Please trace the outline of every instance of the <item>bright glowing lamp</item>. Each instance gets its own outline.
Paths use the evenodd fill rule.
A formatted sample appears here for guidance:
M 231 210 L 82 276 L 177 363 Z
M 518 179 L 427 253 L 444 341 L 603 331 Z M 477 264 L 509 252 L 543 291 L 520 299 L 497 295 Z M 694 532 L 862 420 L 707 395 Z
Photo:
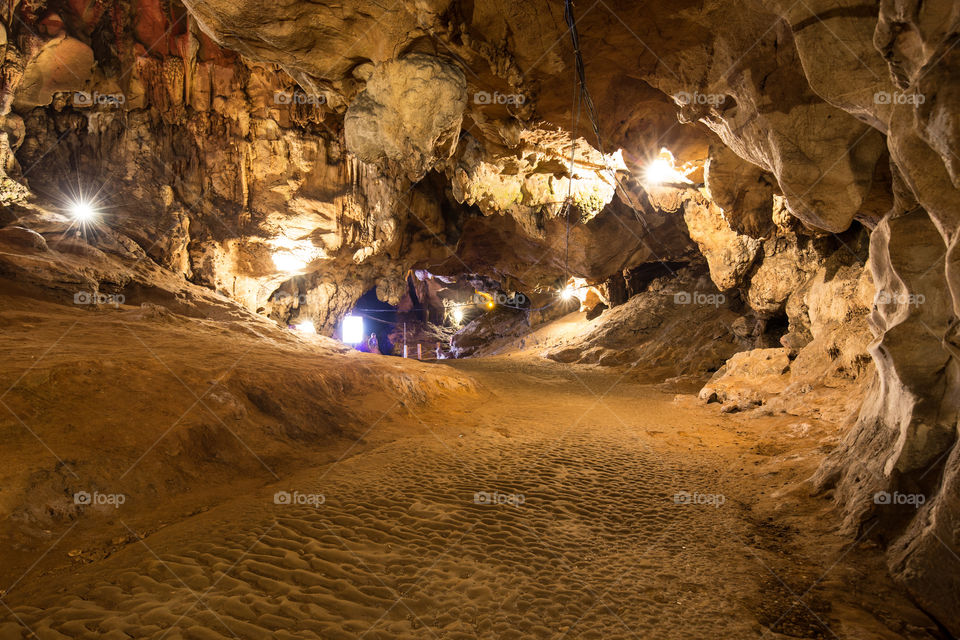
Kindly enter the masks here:
M 457 324 L 461 323 L 463 319 L 463 310 L 459 307 L 455 307 L 452 313 L 453 320 Z
M 80 200 L 71 204 L 70 209 L 71 216 L 76 220 L 80 222 L 91 222 L 96 216 L 96 212 L 93 207 L 88 201 Z
M 568 285 L 561 290 L 560 295 L 561 299 L 565 301 L 569 301 L 573 297 L 574 293 L 573 289 Z
M 277 270 L 288 275 L 298 275 L 303 273 L 311 262 L 319 257 L 324 257 L 323 250 L 316 247 L 308 240 L 297 240 L 281 235 L 270 242 L 273 250 L 272 259 Z
M 675 167 L 673 155 L 666 148 L 662 148 L 658 157 L 647 164 L 645 171 L 645 182 L 649 185 L 672 184 L 693 184 L 693 182 L 682 172 Z
M 342 342 L 355 345 L 363 342 L 365 333 L 364 328 L 363 316 L 346 315 L 343 319 L 341 327 Z
M 304 333 L 309 333 L 311 334 L 316 333 L 315 324 L 311 321 L 307 321 L 293 326 L 298 331 Z
M 284 252 L 279 252 L 272 256 L 273 262 L 277 269 L 288 274 L 296 274 L 301 272 L 307 267 L 307 262 L 290 253 Z

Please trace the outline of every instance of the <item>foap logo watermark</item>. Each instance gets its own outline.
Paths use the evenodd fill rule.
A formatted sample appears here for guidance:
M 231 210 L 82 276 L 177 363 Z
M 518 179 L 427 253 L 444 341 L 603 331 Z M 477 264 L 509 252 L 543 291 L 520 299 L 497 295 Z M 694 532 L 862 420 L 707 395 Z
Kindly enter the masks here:
M 473 504 L 484 505 L 505 505 L 518 506 L 525 503 L 525 496 L 522 494 L 504 494 L 497 491 L 489 492 L 482 491 L 474 493 Z
M 893 92 L 879 91 L 874 94 L 874 103 L 878 105 L 917 105 L 924 104 L 926 99 L 924 94 L 912 92 L 908 93 L 900 92 Z
M 720 93 L 713 93 L 687 92 L 681 91 L 672 96 L 676 104 L 683 106 L 692 105 L 718 106 L 727 100 L 727 95 Z
M 84 491 L 74 493 L 73 498 L 74 504 L 78 506 L 112 506 L 117 509 L 126 502 L 126 498 L 125 494 L 115 494 L 101 493 L 97 491 L 92 492 Z
M 278 105 L 309 105 L 318 106 L 326 103 L 326 97 L 322 95 L 313 95 L 295 91 L 276 91 L 274 94 L 274 103 Z
M 873 501 L 876 505 L 909 505 L 917 509 L 925 503 L 926 499 L 925 495 L 921 494 L 908 494 L 897 492 L 890 493 L 885 491 L 881 491 L 874 494 Z
M 874 305 L 885 305 L 894 304 L 899 305 L 918 306 L 925 303 L 925 298 L 924 294 L 893 293 L 886 291 L 878 291 L 874 300 Z
M 106 294 L 98 292 L 88 292 L 84 291 L 75 293 L 74 298 L 74 304 L 81 305 L 110 305 L 118 307 L 124 304 L 125 300 L 125 296 L 121 294 Z
M 79 107 L 106 106 L 118 107 L 126 103 L 126 96 L 121 93 L 106 94 L 97 92 L 76 91 L 73 96 L 73 105 Z
M 500 292 L 493 294 L 489 294 L 490 297 L 478 294 L 474 294 L 473 299 L 473 304 L 480 305 L 484 305 L 492 301 L 501 306 L 519 308 L 526 304 L 528 298 L 522 293 L 515 293 L 510 295 Z
M 726 302 L 726 298 L 724 294 L 718 293 L 707 294 L 695 291 L 693 292 L 681 291 L 673 294 L 673 300 L 674 304 L 683 305 L 693 304 L 702 305 L 708 305 L 718 307 Z
M 695 492 L 679 491 L 672 497 L 675 504 L 696 505 L 709 505 L 718 508 L 725 503 L 725 496 L 722 494 L 707 494 Z
M 504 94 L 497 92 L 492 93 L 485 91 L 481 91 L 474 94 L 474 103 L 480 105 L 523 105 L 526 101 L 526 97 L 522 94 Z
M 282 490 L 275 493 L 273 498 L 274 504 L 289 506 L 295 505 L 312 506 L 316 508 L 324 504 L 326 500 L 325 495 L 312 493 L 302 493 L 298 491 L 284 491 Z

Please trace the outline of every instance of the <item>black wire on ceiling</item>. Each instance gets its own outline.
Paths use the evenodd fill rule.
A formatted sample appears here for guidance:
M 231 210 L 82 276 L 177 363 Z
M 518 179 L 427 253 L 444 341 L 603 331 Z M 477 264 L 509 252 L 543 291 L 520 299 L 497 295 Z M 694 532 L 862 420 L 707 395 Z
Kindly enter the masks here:
M 586 110 L 596 137 L 599 151 L 604 155 L 604 149 L 600 132 L 598 115 L 586 84 L 585 71 L 582 54 L 580 47 L 579 36 L 573 12 L 572 0 L 565 0 L 564 16 L 568 26 L 575 57 L 576 72 L 580 90 L 580 98 Z
M 585 69 L 576 22 L 573 12 L 573 0 L 565 0 L 564 16 L 567 24 L 575 57 L 576 76 L 575 82 L 579 87 L 579 102 L 585 105 L 597 142 L 597 147 L 606 162 L 606 156 L 599 125 L 599 119 L 596 108 L 586 83 Z M 615 191 L 618 187 L 624 202 L 633 210 L 635 218 L 642 224 L 649 235 L 663 248 L 663 244 L 655 236 L 640 212 L 644 208 L 622 184 L 615 168 L 609 168 L 614 179 Z M 570 195 L 567 197 L 567 225 L 565 247 L 565 283 L 568 278 L 567 258 L 568 252 Z M 575 116 L 574 132 L 572 144 L 575 148 L 576 128 L 578 123 L 580 110 L 578 105 Z M 657 256 L 658 261 L 666 267 L 673 275 L 677 275 L 663 259 Z M 571 157 L 570 187 L 572 191 L 573 171 L 573 160 Z

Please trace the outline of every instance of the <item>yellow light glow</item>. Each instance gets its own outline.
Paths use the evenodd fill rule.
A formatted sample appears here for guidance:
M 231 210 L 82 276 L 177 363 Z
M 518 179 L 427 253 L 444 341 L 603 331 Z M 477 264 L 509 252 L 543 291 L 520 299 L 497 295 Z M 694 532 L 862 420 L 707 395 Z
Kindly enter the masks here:
M 314 246 L 312 242 L 308 240 L 297 241 L 281 236 L 271 242 L 273 250 L 272 259 L 277 270 L 288 275 L 297 275 L 303 273 L 311 262 L 317 258 L 324 256 L 323 250 Z
M 459 307 L 455 307 L 452 313 L 453 320 L 457 324 L 461 323 L 463 319 L 463 310 Z
M 694 184 L 687 176 L 685 172 L 676 167 L 673 155 L 667 148 L 661 148 L 659 155 L 653 160 L 647 164 L 644 175 L 646 184 L 652 186 L 664 184 Z
M 273 261 L 276 268 L 281 271 L 288 274 L 293 274 L 302 272 L 306 267 L 307 263 L 303 260 L 291 254 L 285 253 L 277 253 L 272 256 Z
M 560 292 L 560 296 L 562 300 L 567 301 L 571 299 L 574 295 L 574 291 L 572 287 L 568 285 L 568 286 L 564 287 Z

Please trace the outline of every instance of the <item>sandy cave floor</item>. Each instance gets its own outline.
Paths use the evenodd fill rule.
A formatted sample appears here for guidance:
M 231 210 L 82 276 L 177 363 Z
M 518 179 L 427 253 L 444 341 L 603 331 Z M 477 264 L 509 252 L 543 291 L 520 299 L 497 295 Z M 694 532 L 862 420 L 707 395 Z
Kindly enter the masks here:
M 731 638 L 930 638 L 931 625 L 887 579 L 876 547 L 838 535 L 829 499 L 809 496 L 803 483 L 838 436 L 837 427 L 793 416 L 757 417 L 719 415 L 717 408 L 637 382 L 636 371 L 567 366 L 516 356 L 429 364 L 356 356 L 348 362 L 419 376 L 470 380 L 419 403 L 370 399 L 371 411 L 351 415 L 361 423 L 312 448 L 302 447 L 298 465 L 281 466 L 282 451 L 266 461 L 281 467 L 280 481 L 251 469 L 235 482 L 219 482 L 216 473 L 195 480 L 196 491 L 164 497 L 163 505 L 132 499 L 121 507 L 69 518 L 33 548 L 24 539 L 2 551 L 4 590 L 0 612 L 0 638 Z M 172 369 L 187 377 L 171 354 L 190 355 L 150 336 L 179 331 L 177 322 L 113 314 L 137 332 L 152 322 L 156 332 L 143 338 Z M 321 506 L 276 504 L 277 491 L 324 496 Z M 232 359 L 201 350 L 194 356 L 222 371 Z M 29 360 L 12 358 L 36 393 L 37 382 Z M 477 504 L 482 491 L 522 504 Z M 73 319 L 58 316 L 61 325 L 42 324 L 54 335 Z M 26 448 L 33 440 L 22 434 L 7 442 Z M 110 330 L 101 323 L 75 332 Z M 83 452 L 70 451 L 78 471 Z M 192 362 L 204 380 L 203 363 Z M 697 494 L 689 504 L 676 497 Z

